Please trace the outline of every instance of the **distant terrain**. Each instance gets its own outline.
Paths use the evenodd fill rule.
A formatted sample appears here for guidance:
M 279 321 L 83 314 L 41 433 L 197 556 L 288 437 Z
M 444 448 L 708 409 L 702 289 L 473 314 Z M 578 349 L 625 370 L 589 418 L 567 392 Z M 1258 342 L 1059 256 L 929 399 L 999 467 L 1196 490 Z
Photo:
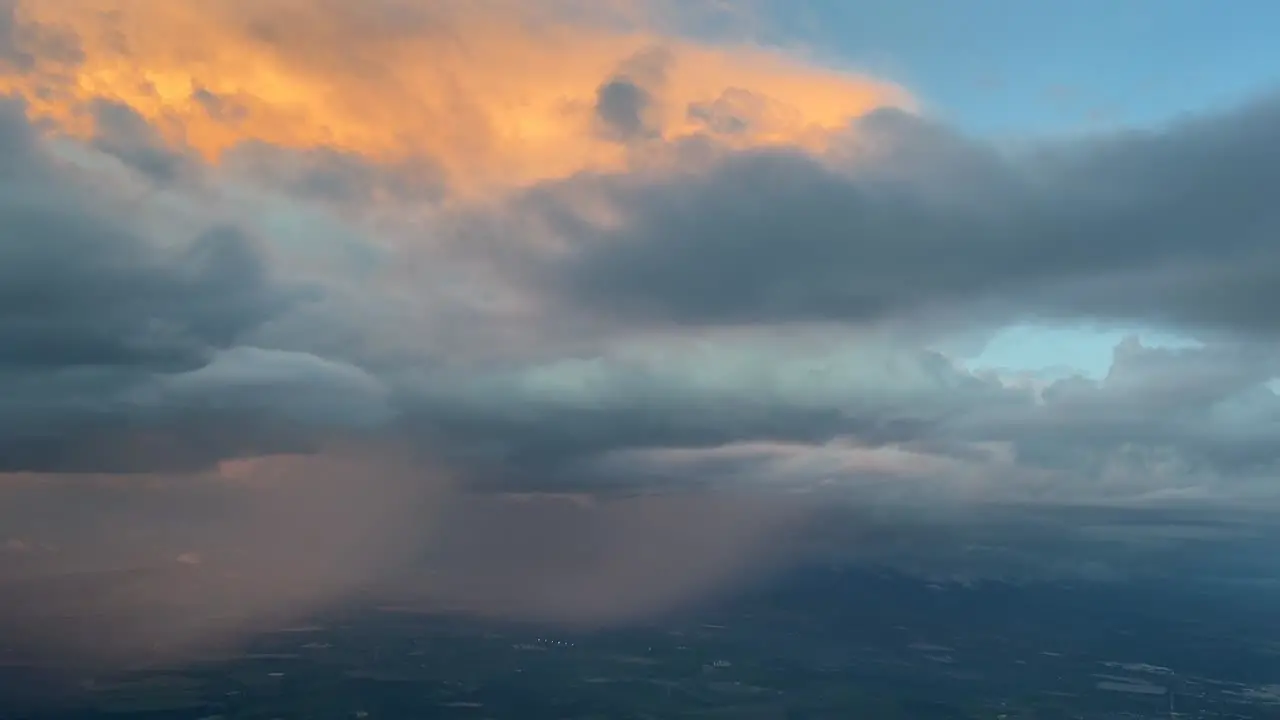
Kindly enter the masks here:
M 848 718 L 936 720 L 979 718 L 1227 718 L 1257 720 L 1280 717 L 1280 616 L 1273 612 L 1273 590 L 1159 579 L 1125 582 L 930 582 L 884 569 L 823 567 L 803 568 L 711 603 L 637 627 L 574 633 L 536 625 L 484 622 L 407 607 L 358 606 L 256 636 L 250 646 L 175 667 L 155 667 L 114 675 L 91 670 L 50 672 L 11 648 L 0 673 L 0 717 L 37 720 L 272 718 L 565 718 Z M 81 578 L 88 587 L 106 577 Z

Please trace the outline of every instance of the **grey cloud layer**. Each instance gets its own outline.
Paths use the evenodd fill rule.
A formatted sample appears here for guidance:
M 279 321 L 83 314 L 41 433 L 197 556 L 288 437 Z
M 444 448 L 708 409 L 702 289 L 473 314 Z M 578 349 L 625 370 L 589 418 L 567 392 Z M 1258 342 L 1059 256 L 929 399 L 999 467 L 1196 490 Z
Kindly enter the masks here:
M 678 181 L 646 182 L 623 176 L 591 180 L 628 221 L 620 228 L 601 230 L 557 209 L 555 193 L 542 196 L 564 233 L 582 242 L 580 253 L 551 273 L 549 284 L 576 302 L 637 318 L 708 324 L 804 320 L 876 321 L 970 304 L 1004 319 L 1011 316 L 1096 317 L 1270 333 L 1280 330 L 1276 288 L 1280 286 L 1280 211 L 1273 198 L 1280 181 L 1280 102 L 1269 98 L 1233 112 L 1176 123 L 1166 129 L 1047 144 L 1030 150 L 1001 150 L 966 138 L 930 121 L 886 110 L 859 121 L 843 160 L 833 163 L 782 149 L 728 155 L 709 172 L 692 173 Z
M 1060 143 L 1018 153 L 998 151 L 924 120 L 890 112 L 868 117 L 825 159 L 785 151 L 721 152 L 709 169 L 583 178 L 541 186 L 499 209 L 499 219 L 440 211 L 439 237 L 415 238 L 434 250 L 458 234 L 492 243 L 491 227 L 518 233 L 478 277 L 533 294 L 546 311 L 528 321 L 502 361 L 468 362 L 466 339 L 512 323 L 472 305 L 449 305 L 448 270 L 481 267 L 476 257 L 429 253 L 431 281 L 365 285 L 296 269 L 285 249 L 320 243 L 319 236 L 255 238 L 251 223 L 191 221 L 174 238 L 148 225 L 147 203 L 94 185 L 39 140 L 13 104 L 3 110 L 0 204 L 6 237 L 0 248 L 0 381 L 5 397 L 0 463 L 5 469 L 138 470 L 199 467 L 232 456 L 312 450 L 338 439 L 384 434 L 446 458 L 461 476 L 526 488 L 619 481 L 618 456 L 662 448 L 704 449 L 752 441 L 896 447 L 919 456 L 981 462 L 990 443 L 1010 447 L 1014 465 L 996 469 L 1069 485 L 1030 492 L 1062 497 L 1105 490 L 1214 492 L 1232 481 L 1256 491 L 1275 468 L 1280 402 L 1264 384 L 1277 373 L 1270 276 L 1280 273 L 1280 247 L 1267 241 L 1280 221 L 1269 193 L 1280 177 L 1280 109 L 1267 102 L 1160 131 Z M 1228 331 L 1203 349 L 1173 352 L 1126 343 L 1106 381 L 1065 380 L 1038 390 L 968 371 L 892 332 L 893 323 L 943 318 L 949 330 L 1025 315 L 1127 318 Z M 281 186 L 308 209 L 358 204 L 376 169 L 338 157 L 264 153 L 267 170 L 233 154 L 224 171 Z M 184 186 L 158 157 L 137 117 L 121 115 L 96 145 L 164 191 L 207 192 L 211 177 Z M 386 202 L 428 201 L 440 191 L 393 168 L 378 180 Z M 584 184 L 619 211 L 623 222 L 608 231 L 574 218 Z M 425 313 L 451 320 L 446 331 L 381 326 Z M 532 250 L 518 232 L 559 231 L 560 251 Z M 390 243 L 360 261 L 370 267 L 415 257 Z M 750 476 L 752 469 L 715 460 L 706 474 Z M 334 210 L 344 237 L 372 231 Z M 833 321 L 805 335 L 786 328 L 814 319 Z M 401 335 L 393 353 L 371 338 Z M 717 324 L 748 326 L 746 334 L 725 335 Z M 697 329 L 697 338 L 673 334 L 672 324 Z M 396 305 L 408 295 L 431 303 Z M 278 213 L 303 217 L 301 204 Z
M 177 236 L 159 236 L 133 213 L 138 201 L 116 187 L 99 185 L 103 176 L 77 172 L 76 156 L 61 157 L 40 142 L 17 103 L 5 102 L 0 111 L 0 375 L 0 469 L 117 470 L 163 468 L 211 462 L 224 453 L 263 447 L 271 396 L 260 397 L 257 406 L 202 394 L 200 381 L 226 367 L 226 357 L 246 335 L 291 309 L 304 295 L 275 279 L 258 242 L 232 223 L 190 227 L 193 218 L 184 219 Z M 296 366 L 284 386 L 307 385 L 315 366 Z M 299 433 L 285 429 L 274 434 L 290 437 Z M 161 395 L 167 402 L 149 402 Z
M 807 486 L 838 478 L 850 485 L 901 499 L 939 501 L 950 486 L 958 496 L 976 491 L 987 499 L 1075 501 L 1166 495 L 1210 500 L 1273 492 L 1271 480 L 1280 462 L 1280 397 L 1263 383 L 1280 372 L 1273 352 L 1227 347 L 1172 350 L 1145 346 L 1133 338 L 1118 346 L 1111 374 L 1099 381 L 1071 377 L 1033 387 L 962 371 L 935 353 L 865 342 L 835 353 L 806 347 L 787 354 L 726 343 L 713 356 L 670 347 L 660 363 L 644 364 L 633 357 L 615 356 L 513 370 L 488 377 L 442 378 L 438 387 L 422 390 L 433 429 L 467 460 L 504 486 L 518 488 L 522 482 L 583 488 L 688 483 Z M 898 468 L 885 468 L 856 449 L 892 448 L 909 455 Z M 782 443 L 782 456 L 767 448 L 723 453 L 715 448 L 750 442 Z M 906 472 L 919 482 L 886 486 L 882 480 Z M 682 448 L 694 453 L 677 461 L 663 456 L 663 450 Z
M 252 240 L 232 226 L 217 226 L 195 231 L 192 238 L 154 240 L 72 170 L 43 151 L 17 103 L 6 103 L 0 110 L 0 134 L 5 157 L 0 169 L 0 213 L 4 219 L 0 256 L 0 357 L 7 367 L 143 366 L 194 367 L 205 361 L 209 350 L 230 346 L 236 338 L 284 309 L 289 297 L 273 284 Z
M 445 436 L 490 435 L 489 454 L 520 474 L 535 470 L 565 474 L 574 462 L 608 452 L 641 448 L 682 447 L 704 448 L 752 439 L 821 443 L 838 436 L 851 436 L 868 445 L 907 442 L 930 434 L 949 417 L 977 405 L 1027 402 L 1015 393 L 960 372 L 938 353 L 905 350 L 870 341 L 863 346 L 779 348 L 776 338 L 766 336 L 750 341 L 719 339 L 702 348 L 691 342 L 662 343 L 643 352 L 609 351 L 598 356 L 438 377 L 418 390 L 424 415 Z

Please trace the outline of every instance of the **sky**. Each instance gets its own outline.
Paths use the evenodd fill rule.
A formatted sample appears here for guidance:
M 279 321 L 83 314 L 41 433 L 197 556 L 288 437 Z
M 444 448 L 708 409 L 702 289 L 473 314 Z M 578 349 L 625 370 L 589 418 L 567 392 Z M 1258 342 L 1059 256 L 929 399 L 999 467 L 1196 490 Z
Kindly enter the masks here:
M 781 561 L 818 508 L 837 503 L 868 523 L 967 522 L 1010 507 L 1257 513 L 1279 508 L 1280 233 L 1280 57 L 1265 33 L 1276 8 L 1242 1 L 1229 14 L 1204 2 L 964 3 L 585 0 L 201 0 L 3 0 L 0 20 L 0 572 L 28 575 L 161 566 L 199 574 L 200 583 L 137 587 L 114 601 L 231 603 L 256 623 L 398 578 L 429 558 L 434 580 L 411 585 L 417 596 L 484 613 L 600 623 L 645 614 Z M 149 625 L 137 636 L 197 644 L 233 631 L 193 612 L 181 627 Z
M 779 22 L 772 27 L 784 37 L 791 36 L 855 66 L 873 67 L 904 82 L 926 98 L 931 108 L 967 130 L 992 136 L 1100 130 L 1110 126 L 1159 123 L 1177 115 L 1245 100 L 1272 84 L 1280 55 L 1265 30 L 1280 12 L 1272 4 L 1250 0 L 1233 5 L 1239 11 L 1228 13 L 1203 0 L 1136 0 L 1120 3 L 1093 0 L 1044 6 L 1000 0 L 941 5 L 923 0 L 851 0 L 769 4 Z

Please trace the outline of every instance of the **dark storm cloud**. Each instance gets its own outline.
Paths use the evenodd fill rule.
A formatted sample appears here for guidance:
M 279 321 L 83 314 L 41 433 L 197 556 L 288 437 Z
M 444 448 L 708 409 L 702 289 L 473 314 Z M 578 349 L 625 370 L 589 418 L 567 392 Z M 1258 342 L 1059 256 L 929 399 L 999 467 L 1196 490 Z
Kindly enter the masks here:
M 210 350 L 228 346 L 240 335 L 270 315 L 282 298 L 275 297 L 247 239 L 234 229 L 213 229 L 199 236 L 193 244 L 167 257 L 142 246 L 133 235 L 62 207 L 42 208 L 26 205 L 1 211 L 5 223 L 0 288 L 0 360 L 9 365 L 69 366 L 153 364 L 175 368 L 205 361 Z
M 308 423 L 285 423 L 271 417 L 270 412 L 220 411 L 197 407 L 141 408 L 125 406 L 112 397 L 103 399 L 104 408 L 89 412 L 77 407 L 65 408 L 57 416 L 0 424 L 0 472 L 33 472 L 75 474 L 106 473 L 184 473 L 205 470 L 226 459 L 285 453 L 311 454 L 322 449 L 324 436 Z
M 655 113 L 659 110 L 654 92 L 665 81 L 666 69 L 671 60 L 670 54 L 661 48 L 651 48 L 640 52 L 623 62 L 617 73 L 601 85 L 596 92 L 595 114 L 604 136 L 624 142 L 660 137 L 661 129 L 656 122 Z
M 1280 286 L 1280 212 L 1272 189 L 1280 185 L 1280 100 L 1266 99 L 1233 112 L 1178 122 L 1165 129 L 1046 144 L 1034 149 L 1002 150 L 962 136 L 936 123 L 896 111 L 880 111 L 858 122 L 836 162 L 782 149 L 728 154 L 710 170 L 652 183 L 623 175 L 592 180 L 626 219 L 620 228 L 603 230 L 558 219 L 562 231 L 582 243 L 578 255 L 552 273 L 552 284 L 576 303 L 605 312 L 686 323 L 756 323 L 812 319 L 867 321 L 890 319 L 966 304 L 1001 308 L 1001 315 L 1139 320 L 1272 333 L 1280 330 L 1276 288 Z
M 0 105 L 0 335 L 0 394 L 6 399 L 0 411 L 0 463 L 6 470 L 92 465 L 93 458 L 130 457 L 126 437 L 132 422 L 157 423 L 156 409 L 139 402 L 137 389 L 164 377 L 183 377 L 207 365 L 300 297 L 272 280 L 255 240 L 231 224 L 178 230 L 187 236 L 150 238 L 134 225 L 127 207 L 79 177 L 66 159 L 55 159 L 41 144 L 16 102 Z M 136 446 L 131 454 L 135 465 L 172 463 L 163 451 L 150 458 Z M 162 182 L 168 175 L 161 171 L 153 177 Z

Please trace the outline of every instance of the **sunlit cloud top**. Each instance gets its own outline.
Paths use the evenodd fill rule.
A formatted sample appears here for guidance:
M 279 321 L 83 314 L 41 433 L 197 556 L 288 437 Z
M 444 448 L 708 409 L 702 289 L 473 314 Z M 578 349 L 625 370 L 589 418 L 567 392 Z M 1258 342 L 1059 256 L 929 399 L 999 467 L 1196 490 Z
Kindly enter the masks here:
M 820 149 L 829 133 L 879 105 L 911 103 L 907 93 L 893 84 L 809 65 L 772 50 L 748 45 L 714 46 L 662 34 L 644 24 L 644 13 L 612 15 L 613 22 L 571 12 L 572 3 L 495 3 L 318 2 L 239 0 L 152 3 L 141 0 L 20 1 L 15 14 L 17 52 L 27 61 L 11 63 L 0 88 L 26 97 L 32 114 L 82 136 L 94 132 L 93 102 L 110 101 L 134 109 L 174 145 L 186 145 L 212 160 L 249 140 L 298 149 L 327 148 L 382 162 L 416 157 L 440 166 L 450 185 L 460 190 L 527 183 L 588 170 L 615 170 L 626 167 L 637 143 L 710 134 L 733 146 L 797 144 Z

